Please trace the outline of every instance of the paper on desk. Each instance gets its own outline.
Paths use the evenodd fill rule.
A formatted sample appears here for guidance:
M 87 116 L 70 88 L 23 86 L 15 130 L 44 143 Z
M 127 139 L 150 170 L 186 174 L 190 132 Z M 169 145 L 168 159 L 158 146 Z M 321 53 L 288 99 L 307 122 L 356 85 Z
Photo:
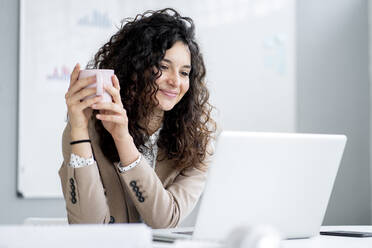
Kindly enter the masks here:
M 143 224 L 115 224 L 113 225 L 80 225 L 58 226 L 0 226 L 0 248 L 6 248 L 10 247 L 15 248 L 24 248 L 35 247 L 42 248 L 46 247 L 61 248 L 87 247 L 92 248 L 115 247 L 138 248 L 152 248 L 152 242 L 151 229 Z

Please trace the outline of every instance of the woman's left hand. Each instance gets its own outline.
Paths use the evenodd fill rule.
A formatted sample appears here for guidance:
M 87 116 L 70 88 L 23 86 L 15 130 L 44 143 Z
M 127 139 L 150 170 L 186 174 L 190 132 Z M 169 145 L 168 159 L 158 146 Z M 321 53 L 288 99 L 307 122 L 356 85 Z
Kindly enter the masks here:
M 112 136 L 115 141 L 119 141 L 130 137 L 128 129 L 128 120 L 127 116 L 126 111 L 123 106 L 121 99 L 120 90 L 120 86 L 118 78 L 114 74 L 111 78 L 114 86 L 108 85 L 104 85 L 104 89 L 110 94 L 112 98 L 112 102 L 100 102 L 93 105 L 92 106 L 93 109 L 99 110 L 99 114 L 96 115 L 96 118 L 102 121 L 104 127 Z

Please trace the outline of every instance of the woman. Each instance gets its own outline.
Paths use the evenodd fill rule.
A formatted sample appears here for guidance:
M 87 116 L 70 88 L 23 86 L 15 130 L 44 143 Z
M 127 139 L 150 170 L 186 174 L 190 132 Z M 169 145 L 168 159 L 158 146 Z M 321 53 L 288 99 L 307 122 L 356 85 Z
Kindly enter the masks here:
M 96 81 L 94 77 L 78 80 L 80 65 L 76 65 L 71 75 L 70 86 L 65 96 L 68 109 L 69 122 L 63 132 L 63 151 L 64 161 L 59 172 L 65 199 L 69 223 L 93 223 L 144 222 L 154 228 L 163 228 L 174 227 L 191 212 L 202 192 L 205 180 L 208 158 L 212 154 L 211 143 L 216 126 L 210 115 L 212 107 L 208 102 L 209 94 L 205 84 L 205 69 L 202 56 L 194 37 L 194 27 L 192 19 L 180 16 L 174 9 L 165 9 L 157 11 L 148 11 L 125 23 L 98 52 L 87 67 L 102 69 L 114 69 L 116 75 L 112 77 L 113 86 L 104 88 L 112 97 L 112 103 L 102 103 L 99 97 L 84 98 L 95 94 L 95 88 L 85 88 Z

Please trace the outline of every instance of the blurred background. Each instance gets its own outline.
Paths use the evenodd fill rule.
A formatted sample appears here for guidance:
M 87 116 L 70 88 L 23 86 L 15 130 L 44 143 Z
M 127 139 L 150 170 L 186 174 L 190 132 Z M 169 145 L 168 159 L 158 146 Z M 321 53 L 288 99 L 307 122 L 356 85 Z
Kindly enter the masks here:
M 219 111 L 216 117 L 222 128 L 236 130 L 318 133 L 334 133 L 347 135 L 348 141 L 324 220 L 324 225 L 354 225 L 371 224 L 371 201 L 370 142 L 371 138 L 370 115 L 369 32 L 369 0 L 328 0 L 324 1 L 288 0 L 180 1 L 106 1 L 102 4 L 94 1 L 52 1 L 0 0 L 0 169 L 0 224 L 21 224 L 26 217 L 66 217 L 65 202 L 60 196 L 60 189 L 57 171 L 61 162 L 60 140 L 65 118 L 64 93 L 68 86 L 68 74 L 77 61 L 85 65 L 94 52 L 110 37 L 121 18 L 130 17 L 147 9 L 159 9 L 165 7 L 174 7 L 183 15 L 193 18 L 196 25 L 196 34 L 205 57 L 212 102 Z M 183 224 L 192 226 L 197 211 L 195 211 Z M 47 158 L 43 162 L 39 161 L 42 155 Z M 72 52 L 66 56 L 65 48 Z M 94 10 L 85 7 L 95 6 Z

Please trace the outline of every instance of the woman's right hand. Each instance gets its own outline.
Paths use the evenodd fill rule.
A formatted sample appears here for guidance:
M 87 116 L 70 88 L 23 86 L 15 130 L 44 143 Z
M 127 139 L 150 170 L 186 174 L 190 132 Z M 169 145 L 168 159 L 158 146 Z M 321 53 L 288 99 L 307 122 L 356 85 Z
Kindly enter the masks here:
M 99 96 L 87 99 L 84 99 L 85 97 L 95 95 L 96 93 L 96 88 L 85 88 L 89 85 L 96 82 L 96 78 L 97 77 L 93 76 L 78 80 L 80 70 L 80 66 L 78 63 L 71 74 L 70 79 L 70 84 L 67 92 L 65 95 L 66 103 L 68 110 L 69 121 L 72 130 L 79 130 L 88 131 L 88 122 L 92 114 L 92 109 L 90 106 L 100 101 L 101 96 Z

